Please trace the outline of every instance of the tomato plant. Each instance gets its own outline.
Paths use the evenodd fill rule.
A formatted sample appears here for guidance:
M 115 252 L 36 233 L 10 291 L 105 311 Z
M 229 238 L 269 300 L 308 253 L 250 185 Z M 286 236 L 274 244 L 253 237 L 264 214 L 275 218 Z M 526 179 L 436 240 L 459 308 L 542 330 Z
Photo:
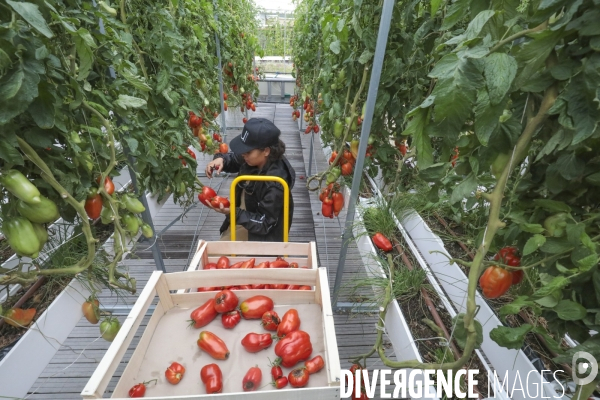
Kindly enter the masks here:
M 478 221 L 478 235 L 474 238 L 475 260 L 457 260 L 469 269 L 469 296 L 474 296 L 477 282 L 488 267 L 505 264 L 508 274 L 527 271 L 527 285 L 522 285 L 514 301 L 500 310 L 501 315 L 516 314 L 525 309 L 546 321 L 547 331 L 529 323 L 517 328 L 497 327 L 491 337 L 503 347 L 520 348 L 526 335 L 533 330 L 557 344 L 568 334 L 579 342 L 578 349 L 600 351 L 589 330 L 598 331 L 597 312 L 600 302 L 598 280 L 599 234 L 597 197 L 600 193 L 600 162 L 595 151 L 599 143 L 597 127 L 600 117 L 596 110 L 595 90 L 600 74 L 600 57 L 589 43 L 599 35 L 586 29 L 587 16 L 598 11 L 593 0 L 584 0 L 576 3 L 535 1 L 507 2 L 395 2 L 372 123 L 364 169 L 373 177 L 381 170 L 384 184 L 404 194 L 410 189 L 420 189 L 419 194 L 429 203 L 449 211 L 447 218 L 456 221 Z M 365 87 L 375 51 L 375 39 L 382 12 L 382 2 L 367 2 L 303 0 L 296 9 L 293 53 L 297 86 L 293 106 L 300 107 L 307 96 L 318 110 L 322 141 L 338 152 L 329 169 L 309 178 L 310 190 L 318 190 L 336 165 L 347 142 L 357 158 L 360 108 L 366 101 Z M 507 264 L 489 260 L 497 250 L 508 245 L 521 249 L 520 270 L 516 271 Z M 462 322 L 474 333 L 475 308 L 472 298 Z M 567 362 L 577 349 L 557 350 L 556 362 Z M 466 353 L 474 349 L 475 333 L 468 334 Z M 402 364 L 384 360 L 386 365 L 398 368 Z M 390 38 L 410 38 L 409 43 Z

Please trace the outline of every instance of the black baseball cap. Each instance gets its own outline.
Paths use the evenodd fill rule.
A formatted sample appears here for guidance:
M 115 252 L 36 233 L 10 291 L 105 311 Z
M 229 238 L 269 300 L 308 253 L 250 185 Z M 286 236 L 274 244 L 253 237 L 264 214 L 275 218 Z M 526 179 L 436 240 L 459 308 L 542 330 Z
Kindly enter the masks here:
M 258 148 L 261 149 L 277 144 L 279 140 L 280 130 L 270 120 L 263 118 L 252 118 L 246 122 L 240 135 L 231 140 L 230 145 L 231 150 L 237 154 L 242 154 Z

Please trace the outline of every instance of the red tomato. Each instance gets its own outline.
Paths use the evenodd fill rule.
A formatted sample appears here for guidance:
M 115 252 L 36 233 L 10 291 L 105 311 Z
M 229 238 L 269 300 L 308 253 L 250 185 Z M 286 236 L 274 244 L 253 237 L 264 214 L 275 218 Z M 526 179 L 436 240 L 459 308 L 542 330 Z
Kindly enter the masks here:
M 216 208 L 220 208 L 221 204 L 223 205 L 223 208 L 228 208 L 230 207 L 230 203 L 227 197 L 216 196 L 211 199 L 210 203 L 212 207 Z
M 115 190 L 115 186 L 113 182 L 110 177 L 107 176 L 105 179 L 104 184 L 104 188 L 108 195 L 112 195 L 113 194 Z M 99 183 L 101 178 L 99 175 L 96 180 L 97 183 Z
M 215 319 L 218 313 L 215 309 L 215 299 L 213 298 L 207 301 L 206 303 L 192 311 L 191 316 L 190 325 L 194 325 L 194 328 L 198 328 L 202 327 L 206 325 Z
M 249 269 L 254 268 L 255 260 L 255 258 L 252 258 L 248 260 L 242 263 L 242 264 L 240 267 L 240 268 L 245 269 Z
M 301 285 L 289 285 L 287 289 L 290 290 L 299 290 L 300 286 Z
M 317 372 L 321 370 L 324 366 L 324 362 L 323 358 L 319 355 L 310 360 L 305 362 L 305 366 L 309 374 L 312 374 Z
M 484 296 L 488 298 L 498 298 L 506 293 L 512 284 L 513 278 L 511 272 L 496 266 L 489 266 L 481 276 L 479 280 L 479 283 L 482 289 Z
M 248 119 L 244 117 L 242 120 L 244 124 L 247 123 Z
M 230 269 L 237 269 L 241 268 L 241 267 L 244 262 L 238 262 L 234 264 L 233 264 L 228 268 Z
M 200 374 L 201 379 L 205 386 L 207 394 L 220 393 L 222 389 L 223 385 L 223 379 L 222 372 L 219 366 L 213 363 L 214 364 L 209 364 L 202 367 Z
M 254 266 L 254 269 L 259 269 L 270 268 L 270 263 L 269 261 L 265 261 L 260 263 L 259 264 Z
M 334 216 L 338 216 L 344 205 L 344 198 L 341 192 L 336 192 L 332 194 Z
M 267 333 L 263 334 L 252 333 L 248 333 L 241 341 L 242 346 L 250 353 L 255 353 L 268 348 L 273 343 L 273 339 L 271 334 Z
M 254 391 L 259 388 L 262 377 L 262 373 L 260 369 L 256 366 L 250 368 L 246 374 L 243 379 L 243 391 Z
M 303 285 L 304 286 L 300 286 L 298 290 L 312 290 L 312 287 L 311 286 Z
M 299 264 L 297 262 L 293 262 L 289 264 L 289 268 L 299 268 Z
M 270 263 L 270 268 L 285 268 L 289 267 L 289 263 L 282 258 L 280 257 L 276 257 L 278 258 L 274 261 Z
M 239 302 L 238 297 L 230 290 L 226 289 L 216 294 L 215 299 L 215 310 L 219 313 L 225 313 L 234 310 L 237 306 Z
M 289 285 L 285 284 L 273 284 L 268 288 L 273 289 L 277 289 L 282 290 L 287 289 Z
M 275 381 L 283 376 L 283 372 L 281 367 L 277 365 L 273 365 L 271 369 L 271 375 L 274 381 Z
M 276 331 L 278 326 L 281 323 L 280 319 L 278 315 L 275 311 L 271 310 L 272 311 L 268 311 L 263 314 L 262 319 L 261 325 L 263 325 L 264 329 L 270 331 Z
M 291 386 L 297 388 L 305 387 L 309 380 L 309 374 L 307 370 L 303 367 L 291 370 L 288 376 L 288 380 Z
M 102 199 L 101 195 L 97 193 L 94 188 L 94 192 L 87 197 L 84 207 L 87 214 L 90 219 L 94 220 L 99 218 L 102 208 L 103 204 L 102 203 Z
M 512 284 L 515 285 L 520 283 L 523 279 L 524 275 L 524 271 L 520 270 L 516 271 L 511 271 L 512 275 Z
M 225 343 L 218 336 L 211 332 L 207 331 L 202 331 L 199 336 L 197 343 L 198 346 L 212 357 L 218 360 L 224 360 L 228 359 L 230 353 Z
M 286 377 L 281 377 L 277 379 L 275 379 L 272 383 L 272 385 L 277 389 L 281 389 L 286 386 L 287 386 L 288 382 L 288 378 Z
M 146 390 L 147 385 L 152 382 L 156 383 L 157 379 L 154 379 L 147 382 L 139 383 L 135 385 L 129 390 L 128 394 L 130 398 L 139 398 L 144 397 Z
M 90 297 L 82 305 L 82 310 L 86 319 L 92 324 L 95 324 L 99 322 L 99 301 Z
M 218 287 L 201 287 L 197 288 L 198 293 L 199 292 L 216 291 L 220 290 L 220 288 Z
M 196 159 L 196 155 L 194 151 L 189 148 L 186 149 L 186 150 L 189 155 L 194 159 Z
M 205 270 L 214 269 L 218 269 L 218 264 L 212 263 L 208 263 L 202 268 Z
M 273 310 L 274 305 L 273 300 L 266 296 L 261 295 L 257 295 L 250 298 L 246 300 L 240 304 L 240 308 L 242 315 L 245 319 L 261 319 L 265 312 Z
M 217 262 L 216 265 L 216 269 L 225 269 L 229 268 L 229 261 L 228 257 L 224 256 L 221 256 Z
M 174 385 L 179 383 L 183 377 L 183 376 L 185 372 L 185 368 L 180 364 L 176 362 L 173 362 L 167 369 L 165 372 L 165 376 L 168 382 Z
M 241 315 L 239 310 L 233 310 L 226 313 L 222 314 L 222 318 L 221 316 L 223 326 L 227 329 L 233 329 L 241 320 Z
M 377 247 L 385 252 L 388 252 L 392 250 L 392 245 L 389 239 L 379 232 L 377 232 L 372 238 L 373 242 Z
M 201 193 L 198 195 L 199 201 L 208 206 L 210 204 L 210 200 L 216 196 L 217 195 L 215 191 L 211 188 L 205 185 L 202 189 Z
M 229 149 L 227 144 L 225 143 L 221 143 L 219 146 L 219 153 L 227 153 Z
M 299 330 L 301 322 L 298 313 L 296 309 L 289 309 L 283 316 L 280 323 L 277 328 L 277 336 L 282 337 L 293 331 Z
M 324 202 L 322 203 L 322 207 L 321 214 L 324 216 L 322 217 L 333 218 L 333 206 L 332 204 L 328 204 Z
M 347 176 L 352 174 L 353 170 L 353 167 L 351 163 L 347 162 L 341 165 L 341 173 L 343 176 Z

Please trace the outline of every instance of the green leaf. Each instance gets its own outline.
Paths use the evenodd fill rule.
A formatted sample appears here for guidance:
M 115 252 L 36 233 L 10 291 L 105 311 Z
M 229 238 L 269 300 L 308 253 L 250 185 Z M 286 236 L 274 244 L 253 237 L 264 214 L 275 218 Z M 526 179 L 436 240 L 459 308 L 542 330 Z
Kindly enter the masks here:
M 465 198 L 472 197 L 473 193 L 477 188 L 477 181 L 476 176 L 471 172 L 464 180 L 454 187 L 450 200 L 451 204 L 455 204 Z
M 345 18 L 341 18 L 338 22 L 337 24 L 337 28 L 338 32 L 341 32 L 344 28 L 346 22 Z
M 35 54 L 36 60 L 40 60 L 44 59 L 49 56 L 50 52 L 49 51 L 46 47 L 45 45 L 42 46 L 36 49 Z
M 585 168 L 585 162 L 577 157 L 574 152 L 569 152 L 567 153 L 563 152 L 559 157 L 556 163 L 559 170 L 564 178 L 568 180 L 573 180 L 580 177 L 583 173 Z
M 37 5 L 32 3 L 26 2 L 17 2 L 9 0 L 6 0 L 7 4 L 8 4 L 26 21 L 40 33 L 48 38 L 52 38 L 53 34 L 46 22 Z
M 21 67 L 9 75 L 5 75 L 0 81 L 0 99 L 8 100 L 16 96 L 20 89 L 23 83 L 24 77 L 24 72 Z
M 361 55 L 358 60 L 360 64 L 364 64 L 370 60 L 372 58 L 373 54 L 373 53 L 366 49 L 365 50 Z
M 419 168 L 419 177 L 425 181 L 430 182 L 434 182 L 439 180 L 444 177 L 448 168 L 447 163 L 437 163 L 424 168 Z
M 78 80 L 85 80 L 89 74 L 91 70 L 93 63 L 93 53 L 92 51 L 84 39 L 79 36 L 75 36 L 75 43 L 77 54 L 79 59 L 79 63 Z
M 566 277 L 561 276 L 554 277 L 547 283 L 536 291 L 532 296 L 533 298 L 538 299 L 551 295 L 554 291 L 559 291 L 570 283 L 570 279 Z
M 576 262 L 577 265 L 581 271 L 585 272 L 590 270 L 598 264 L 599 260 L 599 259 L 598 255 L 594 253 L 586 257 L 581 259 Z
M 4 160 L 7 164 L 18 165 L 24 165 L 24 161 L 22 156 L 18 149 L 18 143 L 16 139 L 16 135 L 12 132 L 3 131 L 0 135 L 0 159 Z
M 137 89 L 143 91 L 149 91 L 152 89 L 151 88 L 145 81 L 142 77 L 135 75 L 132 74 L 128 69 L 124 69 L 121 73 L 122 76 Z
M 418 164 L 419 164 L 419 168 L 426 168 L 433 164 L 433 149 L 431 144 L 431 140 L 425 131 L 427 120 L 428 110 L 420 108 L 417 108 L 412 119 L 408 124 L 406 129 L 401 135 L 409 135 L 413 137 L 413 142 L 416 148 Z
M 528 240 L 524 247 L 523 254 L 525 256 L 530 254 L 534 252 L 546 242 L 546 238 L 543 236 L 539 234 L 535 234 Z
M 591 185 L 600 186 L 600 172 L 596 172 L 596 173 L 589 175 L 585 178 L 585 181 Z
M 496 105 L 500 103 L 509 90 L 517 72 L 518 65 L 516 60 L 511 56 L 505 53 L 500 53 L 496 52 L 489 55 L 488 57 L 484 58 L 484 73 L 489 93 L 490 101 L 491 105 Z
M 553 310 L 555 311 L 562 320 L 573 321 L 582 319 L 586 316 L 587 312 L 586 308 L 579 304 L 570 300 L 565 300 L 560 301 Z
M 119 94 L 118 98 L 115 102 L 115 105 L 116 104 L 122 108 L 126 109 L 131 108 L 138 108 L 145 107 L 147 103 L 146 100 L 135 97 L 130 96 L 121 94 Z
M 525 337 L 533 328 L 530 324 L 524 324 L 516 328 L 512 328 L 501 326 L 495 328 L 490 331 L 490 338 L 496 342 L 499 345 L 506 348 L 519 350 L 523 345 Z
M 533 328 L 533 332 L 537 333 L 543 337 L 546 343 L 551 350 L 558 354 L 562 354 L 563 350 L 560 345 L 553 337 L 549 335 L 548 330 L 541 326 L 537 326 Z
M 338 54 L 340 53 L 340 47 L 341 45 L 340 40 L 335 40 L 337 41 L 331 42 L 329 47 L 332 52 L 337 55 Z
M 93 38 L 87 29 L 81 28 L 79 28 L 77 32 L 77 33 L 85 42 L 90 48 L 96 48 L 97 46 Z
M 503 320 L 507 315 L 515 315 L 519 313 L 523 307 L 533 307 L 535 303 L 530 300 L 529 301 L 527 296 L 519 296 L 511 302 L 501 307 L 499 311 L 500 316 Z
M 158 53 L 162 59 L 165 66 L 167 66 L 169 70 L 172 70 L 173 66 L 173 58 L 174 60 L 173 50 L 170 45 L 166 42 L 161 46 L 159 47 L 158 52 Z
M 472 19 L 467 28 L 465 34 L 467 40 L 475 38 L 479 36 L 485 24 L 497 13 L 493 10 L 484 10 L 479 13 Z
M 39 95 L 29 106 L 28 111 L 33 119 L 40 128 L 49 129 L 53 127 L 55 122 L 55 115 L 54 98 L 48 89 L 52 90 L 52 88 L 47 88 L 47 83 L 43 82 L 39 84 Z
M 439 8 L 442 2 L 442 0 L 432 0 L 430 1 L 431 9 L 431 15 L 434 16 Z
M 468 9 L 471 3 L 471 0 L 457 0 L 456 2 L 449 6 L 441 27 L 440 30 L 447 30 L 451 29 L 454 25 L 463 19 L 467 14 Z
M 535 205 L 544 209 L 551 212 L 571 212 L 571 207 L 566 204 L 562 202 L 553 200 L 545 199 L 535 199 L 534 202 Z
M 540 306 L 548 308 L 552 308 L 555 307 L 562 298 L 562 294 L 561 291 L 555 291 L 549 295 L 536 300 L 535 299 L 535 303 L 539 304 Z
M 592 136 L 598 124 L 598 106 L 597 101 L 594 101 L 595 91 L 588 90 L 588 84 L 594 82 L 593 78 L 584 76 L 584 74 L 579 74 L 572 79 L 565 90 L 564 96 L 567 101 L 567 112 L 574 122 L 574 129 L 576 133 L 573 139 L 573 144 L 577 144 Z
M 19 67 L 19 69 L 23 74 L 22 82 L 18 89 L 17 93 L 10 98 L 7 98 L 0 96 L 0 125 L 4 125 L 12 119 L 26 110 L 34 98 L 38 96 L 38 84 L 40 79 L 38 74 L 32 73 Z M 5 75 L 0 81 L 0 87 L 3 87 L 10 78 L 10 76 Z M 12 90 L 14 90 L 14 85 Z
M 504 104 L 500 104 L 493 106 L 490 103 L 490 99 L 488 93 L 485 89 L 480 89 L 478 92 L 477 102 L 475 106 L 475 132 L 479 141 L 482 145 L 487 146 L 490 138 L 499 126 L 499 119 L 504 110 Z
M 547 238 L 546 243 L 542 246 L 540 250 L 545 253 L 552 254 L 556 254 L 564 252 L 569 250 L 573 246 L 568 242 L 559 238 Z
M 465 314 L 463 313 L 458 313 L 452 320 L 452 324 L 454 331 L 454 338 L 461 349 L 464 349 L 466 345 L 467 335 L 467 331 L 465 327 L 463 322 Z M 483 329 L 481 323 L 476 319 L 472 322 L 474 322 L 476 332 L 476 336 L 475 349 L 480 348 L 482 343 L 484 339 L 483 333 Z
M 516 57 L 518 64 L 524 66 L 518 73 L 515 83 L 515 87 L 519 88 L 525 84 L 533 74 L 539 70 L 544 64 L 548 56 L 562 36 L 562 30 L 554 31 L 547 30 L 531 35 L 533 39 L 525 43 L 517 52 Z
M 558 363 L 562 363 L 571 364 L 576 353 L 581 352 L 585 352 L 590 353 L 592 357 L 596 360 L 600 360 L 600 337 L 596 333 L 596 335 L 582 343 L 581 343 L 574 347 L 567 350 L 561 355 L 553 359 L 555 361 Z
M 543 156 L 551 154 L 559 144 L 560 144 L 564 137 L 564 130 L 560 129 L 548 140 L 544 147 L 540 151 L 536 157 L 535 162 L 537 162 L 542 159 Z
M 545 229 L 544 229 L 542 225 L 538 224 L 530 223 L 524 223 L 519 225 L 520 229 L 525 232 L 538 234 L 543 233 Z
M 138 155 L 138 148 L 139 142 L 135 138 L 129 137 L 125 137 L 124 139 L 127 143 L 128 148 L 132 155 Z

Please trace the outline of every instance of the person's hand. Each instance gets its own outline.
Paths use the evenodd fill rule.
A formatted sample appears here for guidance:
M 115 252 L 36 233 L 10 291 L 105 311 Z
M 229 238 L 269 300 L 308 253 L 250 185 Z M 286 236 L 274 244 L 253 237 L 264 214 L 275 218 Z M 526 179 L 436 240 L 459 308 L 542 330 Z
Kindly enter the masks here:
M 229 207 L 225 208 L 222 203 L 219 203 L 219 207 L 213 207 L 209 201 L 207 207 L 215 211 L 215 212 L 227 215 L 231 214 L 230 213 L 230 209 Z
M 212 178 L 213 170 L 218 174 L 223 170 L 224 162 L 223 158 L 218 158 L 208 163 L 205 170 L 206 175 L 208 178 Z

